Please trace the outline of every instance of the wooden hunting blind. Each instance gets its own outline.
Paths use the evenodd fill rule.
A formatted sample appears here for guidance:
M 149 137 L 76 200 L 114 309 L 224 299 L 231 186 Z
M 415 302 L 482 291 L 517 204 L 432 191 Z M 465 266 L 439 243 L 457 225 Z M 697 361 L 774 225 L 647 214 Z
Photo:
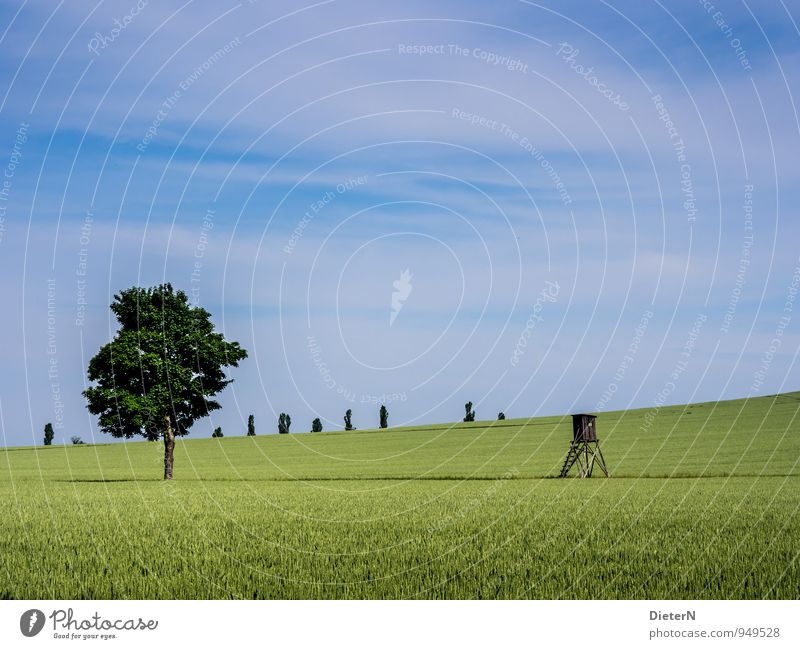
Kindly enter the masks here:
M 573 439 L 576 441 L 597 441 L 595 424 L 596 420 L 596 416 L 585 414 L 577 414 L 572 416 L 573 422 Z
M 566 477 L 574 464 L 578 466 L 578 478 L 591 477 L 596 464 L 607 478 L 609 475 L 600 446 L 596 429 L 596 416 L 587 414 L 576 414 L 572 416 L 573 432 L 573 437 L 559 477 Z

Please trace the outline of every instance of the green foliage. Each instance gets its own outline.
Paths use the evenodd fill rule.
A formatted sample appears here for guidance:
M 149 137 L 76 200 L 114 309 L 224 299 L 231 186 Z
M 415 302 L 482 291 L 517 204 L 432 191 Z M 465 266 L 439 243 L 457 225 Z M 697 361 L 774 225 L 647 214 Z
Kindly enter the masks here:
M 505 420 L 506 418 L 505 414 L 502 411 L 498 413 L 498 415 L 497 419 L 500 420 Z
M 323 429 L 322 424 L 320 418 L 315 418 L 312 422 L 311 432 L 322 432 Z
M 287 434 L 290 432 L 291 420 L 291 416 L 285 413 L 280 413 L 278 423 L 278 434 Z
M 248 418 L 247 431 L 247 436 L 256 436 L 254 420 L 254 415 L 250 414 Z
M 384 429 L 388 427 L 388 411 L 385 405 L 381 405 L 379 416 L 380 416 L 380 429 Z
M 224 368 L 237 365 L 248 354 L 235 342 L 227 342 L 221 334 L 214 331 L 209 312 L 202 308 L 191 306 L 184 291 L 174 291 L 169 283 L 152 288 L 130 288 L 115 296 L 111 308 L 120 326 L 113 340 L 103 346 L 89 364 L 88 377 L 95 385 L 84 391 L 90 413 L 98 416 L 101 430 L 115 437 L 129 438 L 140 435 L 150 440 L 158 439 L 164 432 L 166 417 L 170 418 L 176 436 L 186 435 L 194 421 L 221 407 L 213 398 L 233 380 L 226 378 Z
M 54 438 L 54 431 L 52 423 L 48 422 L 44 428 L 44 446 L 51 446 Z
M 83 445 L 84 443 L 81 437 L 76 435 L 74 435 L 69 439 L 71 439 L 71 443 L 74 445 Z
M 473 403 L 470 401 L 465 404 L 465 416 L 463 419 L 464 422 L 475 422 L 475 413 L 473 409 L 472 410 Z
M 224 437 L 223 432 L 221 427 L 217 427 L 213 430 L 211 438 L 220 438 Z
M 355 430 L 352 424 L 352 410 L 348 409 L 345 414 L 344 418 L 345 430 L 350 431 Z

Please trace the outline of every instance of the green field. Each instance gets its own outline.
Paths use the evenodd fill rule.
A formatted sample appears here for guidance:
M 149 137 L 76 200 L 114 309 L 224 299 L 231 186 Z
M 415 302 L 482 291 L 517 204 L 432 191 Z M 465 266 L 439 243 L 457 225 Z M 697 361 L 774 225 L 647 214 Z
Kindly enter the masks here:
M 145 442 L 0 450 L 1 597 L 10 598 L 800 598 L 800 392 L 773 397 L 601 414 L 597 426 L 612 479 L 556 479 L 571 435 L 570 418 L 557 417 L 369 431 L 180 440 L 176 448 L 176 480 L 162 483 L 163 445 Z

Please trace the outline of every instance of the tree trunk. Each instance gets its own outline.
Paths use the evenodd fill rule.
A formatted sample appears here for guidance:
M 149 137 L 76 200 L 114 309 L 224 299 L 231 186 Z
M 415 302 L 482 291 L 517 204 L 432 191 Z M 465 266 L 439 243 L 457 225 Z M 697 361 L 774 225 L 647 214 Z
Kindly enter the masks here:
M 175 441 L 175 436 L 172 427 L 170 415 L 165 417 L 166 425 L 164 433 L 164 443 L 165 447 L 164 462 L 164 480 L 171 480 L 173 477 L 174 451 Z

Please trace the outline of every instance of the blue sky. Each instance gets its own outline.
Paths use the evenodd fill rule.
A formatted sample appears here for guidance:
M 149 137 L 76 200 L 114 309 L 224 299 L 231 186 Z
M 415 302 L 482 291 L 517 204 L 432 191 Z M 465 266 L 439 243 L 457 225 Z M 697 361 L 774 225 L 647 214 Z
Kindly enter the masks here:
M 46 421 L 57 423 L 56 438 L 105 441 L 81 398 L 88 360 L 115 332 L 107 304 L 124 287 L 171 281 L 211 311 L 219 328 L 251 352 L 222 398 L 223 410 L 196 424 L 192 435 L 206 436 L 219 424 L 227 435 L 244 433 L 247 415 L 254 412 L 259 433 L 275 432 L 278 412 L 289 412 L 298 432 L 319 415 L 326 429 L 341 427 L 344 410 L 352 408 L 356 427 L 376 426 L 379 403 L 386 398 L 392 425 L 458 420 L 466 400 L 475 401 L 478 419 L 601 410 L 738 397 L 798 389 L 799 314 L 792 298 L 798 283 L 798 67 L 800 7 L 794 2 L 349 2 L 125 2 L 87 3 L 1 2 L 2 64 L 0 71 L 0 160 L 6 184 L 0 187 L 0 281 L 6 314 L 0 321 L 0 430 L 7 445 L 39 443 Z

